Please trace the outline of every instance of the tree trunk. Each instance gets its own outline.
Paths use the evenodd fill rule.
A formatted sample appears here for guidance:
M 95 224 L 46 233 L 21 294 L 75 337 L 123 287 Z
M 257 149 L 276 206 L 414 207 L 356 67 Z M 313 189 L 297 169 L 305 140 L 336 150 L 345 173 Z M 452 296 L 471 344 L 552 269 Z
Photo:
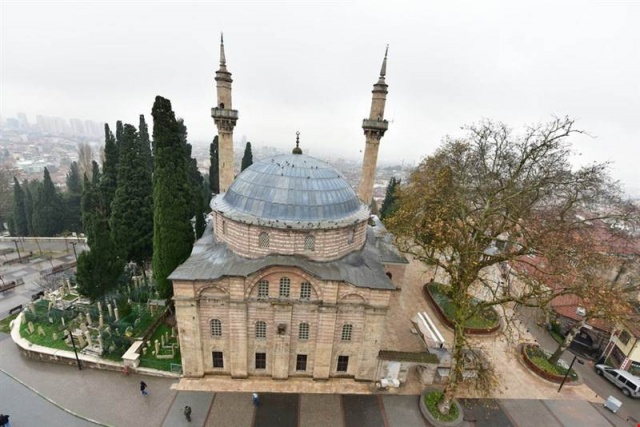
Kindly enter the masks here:
M 549 363 L 555 366 L 566 349 L 568 348 L 575 337 L 586 322 L 583 320 L 582 322 L 575 324 L 573 328 L 569 332 L 566 336 L 563 342 L 560 343 L 555 351 L 548 359 Z
M 443 399 L 437 404 L 438 409 L 441 414 L 448 414 L 459 385 L 463 381 L 464 359 L 464 317 L 460 314 L 456 313 L 456 318 L 454 322 L 455 327 L 454 334 L 454 341 L 449 379 L 443 391 Z M 457 318 L 461 316 L 461 320 Z

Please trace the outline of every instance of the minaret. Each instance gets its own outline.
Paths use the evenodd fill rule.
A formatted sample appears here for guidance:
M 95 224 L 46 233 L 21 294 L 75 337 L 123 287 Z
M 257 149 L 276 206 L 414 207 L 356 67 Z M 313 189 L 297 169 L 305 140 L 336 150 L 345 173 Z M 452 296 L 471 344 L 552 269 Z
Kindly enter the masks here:
M 378 81 L 374 84 L 372 94 L 372 101 L 369 119 L 364 119 L 362 125 L 366 139 L 366 145 L 364 154 L 362 174 L 361 180 L 358 191 L 358 195 L 361 201 L 368 205 L 371 203 L 372 199 L 379 144 L 381 139 L 388 127 L 388 123 L 384 118 L 384 112 L 388 85 L 385 82 L 388 47 L 387 46 Z
M 231 93 L 232 81 L 231 74 L 226 68 L 226 61 L 224 49 L 223 37 L 221 33 L 220 58 L 220 67 L 216 74 L 215 80 L 217 89 L 217 106 L 211 109 L 211 115 L 218 129 L 219 151 L 219 178 L 220 192 L 223 193 L 227 191 L 234 179 L 233 130 L 238 119 L 238 111 L 232 109 L 232 97 Z

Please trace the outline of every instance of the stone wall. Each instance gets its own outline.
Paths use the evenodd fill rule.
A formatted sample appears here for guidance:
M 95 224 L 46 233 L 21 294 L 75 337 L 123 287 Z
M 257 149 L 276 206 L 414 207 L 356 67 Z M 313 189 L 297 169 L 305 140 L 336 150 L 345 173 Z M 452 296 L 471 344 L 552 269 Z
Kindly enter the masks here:
M 352 252 L 362 248 L 366 239 L 367 222 L 363 221 L 353 226 L 333 229 L 319 230 L 300 230 L 271 228 L 243 223 L 231 220 L 214 211 L 214 232 L 217 240 L 225 242 L 234 253 L 244 257 L 254 259 L 263 257 L 270 254 L 295 255 L 302 255 L 316 261 L 326 261 L 338 259 Z M 313 250 L 305 249 L 305 238 L 312 235 L 315 239 L 315 246 Z M 269 237 L 269 247 L 260 247 L 260 233 L 267 233 Z

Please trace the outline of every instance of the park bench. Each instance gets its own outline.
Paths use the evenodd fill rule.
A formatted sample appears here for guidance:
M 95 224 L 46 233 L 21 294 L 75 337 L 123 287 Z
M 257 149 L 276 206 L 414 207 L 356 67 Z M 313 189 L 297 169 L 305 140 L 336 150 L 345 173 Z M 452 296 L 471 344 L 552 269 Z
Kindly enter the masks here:
M 0 292 L 6 292 L 4 291 L 10 290 L 14 288 L 18 285 L 16 281 L 13 281 L 5 284 L 1 284 L 0 287 Z
M 10 315 L 16 313 L 14 312 L 19 312 L 23 309 L 23 305 L 21 304 L 19 305 L 14 307 L 9 310 L 9 313 Z

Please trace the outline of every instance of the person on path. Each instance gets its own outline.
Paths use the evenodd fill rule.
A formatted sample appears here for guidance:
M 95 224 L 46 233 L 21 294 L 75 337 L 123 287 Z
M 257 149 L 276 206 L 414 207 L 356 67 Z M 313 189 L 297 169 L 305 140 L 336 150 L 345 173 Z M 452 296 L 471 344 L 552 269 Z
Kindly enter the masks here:
M 191 414 L 192 410 L 190 406 L 185 406 L 184 410 L 184 414 L 188 422 L 191 422 Z
M 147 390 L 146 392 L 147 384 L 143 381 L 141 381 L 140 384 L 140 389 L 141 393 L 143 396 L 147 396 L 148 394 Z
M 259 406 L 259 397 L 258 393 L 253 393 L 252 396 L 253 405 L 256 407 Z
M 9 415 L 0 414 L 0 427 L 11 427 L 10 424 L 9 419 Z

